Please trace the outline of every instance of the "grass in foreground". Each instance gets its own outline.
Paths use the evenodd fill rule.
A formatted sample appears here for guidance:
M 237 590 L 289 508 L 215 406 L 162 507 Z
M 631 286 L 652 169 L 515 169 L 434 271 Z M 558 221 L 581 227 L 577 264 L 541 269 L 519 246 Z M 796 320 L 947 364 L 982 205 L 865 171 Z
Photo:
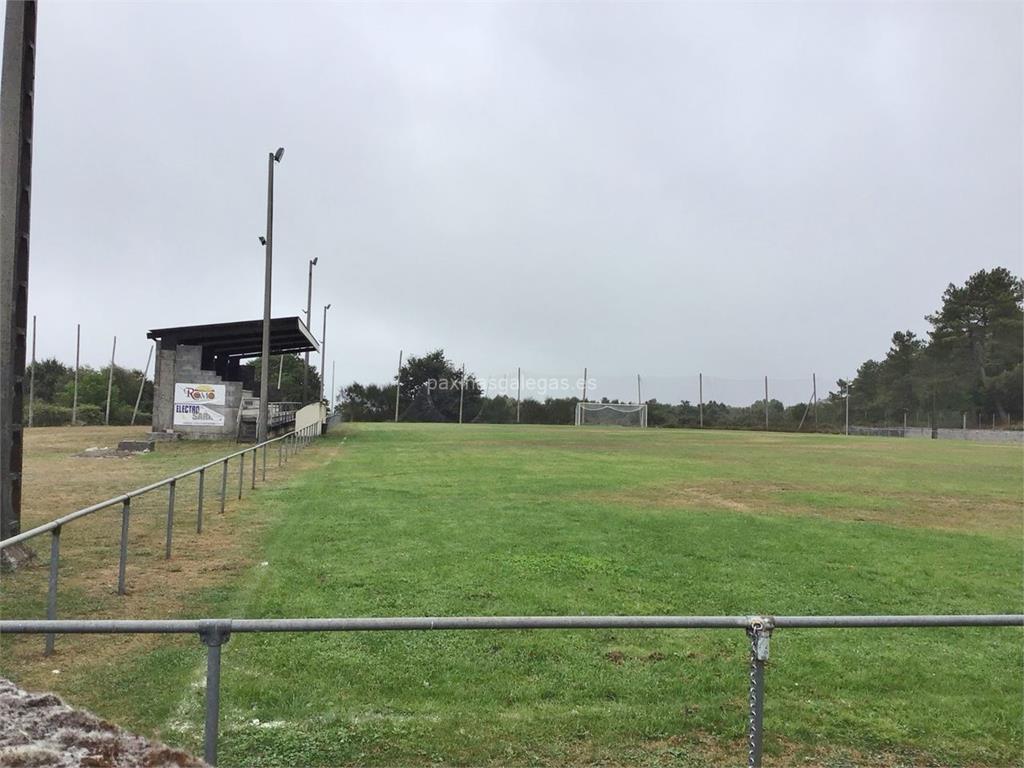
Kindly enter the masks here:
M 1022 608 L 1020 450 L 1011 447 L 748 433 L 466 426 L 360 425 L 307 454 L 312 469 L 255 497 L 246 518 L 261 526 L 260 553 L 242 577 L 202 589 L 187 613 L 256 617 L 295 616 L 632 613 L 735 614 L 1020 612 Z M 221 765 L 583 763 L 692 765 L 742 763 L 747 645 L 742 632 L 551 632 L 235 636 L 224 649 Z M 766 713 L 767 759 L 790 764 L 1019 764 L 1023 744 L 1019 630 L 780 630 L 773 639 Z M 201 737 L 202 647 L 192 638 L 159 644 L 134 663 L 79 665 L 60 682 L 72 699 L 120 722 L 192 747 Z

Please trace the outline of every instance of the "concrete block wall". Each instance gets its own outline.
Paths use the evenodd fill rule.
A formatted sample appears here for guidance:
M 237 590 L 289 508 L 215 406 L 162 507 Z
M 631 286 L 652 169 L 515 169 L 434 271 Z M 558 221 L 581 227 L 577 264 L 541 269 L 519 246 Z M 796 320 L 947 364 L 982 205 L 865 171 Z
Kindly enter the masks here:
M 957 439 L 977 442 L 996 443 L 1024 444 L 1024 431 L 1012 430 L 956 429 L 938 429 L 938 439 Z
M 234 438 L 237 434 L 239 410 L 243 396 L 242 383 L 224 380 L 214 372 L 202 368 L 202 350 L 201 346 L 179 345 L 172 349 L 159 349 L 156 356 L 154 404 L 152 428 L 154 432 L 171 430 L 191 438 L 222 439 Z M 186 383 L 225 384 L 225 406 L 220 408 L 226 421 L 222 427 L 173 425 L 174 401 L 174 386 L 176 382 Z
M 940 428 L 935 431 L 934 437 L 943 440 L 963 440 L 977 442 L 1011 444 L 1024 444 L 1024 431 L 1010 430 L 962 429 L 954 429 Z M 864 427 L 850 425 L 850 434 L 868 436 L 922 438 L 930 439 L 934 436 L 932 429 L 927 427 L 909 427 L 905 429 L 901 427 Z
M 176 356 L 175 348 L 165 349 L 162 344 L 158 344 L 156 355 L 154 373 L 154 400 L 152 418 L 152 431 L 157 432 L 163 432 L 173 429 L 173 396 L 174 368 Z M 165 382 L 169 382 L 170 386 L 166 386 Z

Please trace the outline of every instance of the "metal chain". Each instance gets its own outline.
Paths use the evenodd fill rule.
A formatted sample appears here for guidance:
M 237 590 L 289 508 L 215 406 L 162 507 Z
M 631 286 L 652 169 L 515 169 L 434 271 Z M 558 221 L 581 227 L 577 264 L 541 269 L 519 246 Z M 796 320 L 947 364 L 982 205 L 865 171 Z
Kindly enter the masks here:
M 750 642 L 750 662 L 749 673 L 747 746 L 748 750 L 747 763 L 748 768 L 756 768 L 756 708 L 757 704 L 756 679 L 758 665 L 757 654 L 758 635 L 763 629 L 763 624 L 759 622 L 753 622 L 747 631 Z

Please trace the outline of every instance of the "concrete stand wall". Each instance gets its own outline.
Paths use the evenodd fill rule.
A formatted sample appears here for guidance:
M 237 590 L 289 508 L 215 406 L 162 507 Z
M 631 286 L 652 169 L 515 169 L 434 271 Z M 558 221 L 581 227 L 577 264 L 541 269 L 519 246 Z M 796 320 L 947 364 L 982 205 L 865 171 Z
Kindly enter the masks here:
M 154 432 L 174 431 L 189 438 L 232 439 L 237 437 L 239 410 L 243 396 L 243 383 L 234 381 L 226 381 L 213 371 L 202 369 L 202 346 L 179 345 L 166 350 L 160 345 L 157 350 L 154 374 L 154 400 L 152 428 Z M 225 405 L 217 409 L 223 413 L 225 421 L 223 426 L 208 426 L 174 425 L 174 384 L 179 383 L 222 384 L 226 387 Z

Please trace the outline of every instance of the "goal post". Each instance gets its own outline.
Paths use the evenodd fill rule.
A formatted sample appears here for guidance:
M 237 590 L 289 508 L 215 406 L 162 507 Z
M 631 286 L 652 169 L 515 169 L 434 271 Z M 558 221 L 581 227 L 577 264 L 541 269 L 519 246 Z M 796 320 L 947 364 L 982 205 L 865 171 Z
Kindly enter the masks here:
M 639 404 L 586 402 L 580 401 L 576 404 L 575 421 L 576 426 L 590 425 L 601 426 L 622 426 L 647 428 L 647 404 Z

